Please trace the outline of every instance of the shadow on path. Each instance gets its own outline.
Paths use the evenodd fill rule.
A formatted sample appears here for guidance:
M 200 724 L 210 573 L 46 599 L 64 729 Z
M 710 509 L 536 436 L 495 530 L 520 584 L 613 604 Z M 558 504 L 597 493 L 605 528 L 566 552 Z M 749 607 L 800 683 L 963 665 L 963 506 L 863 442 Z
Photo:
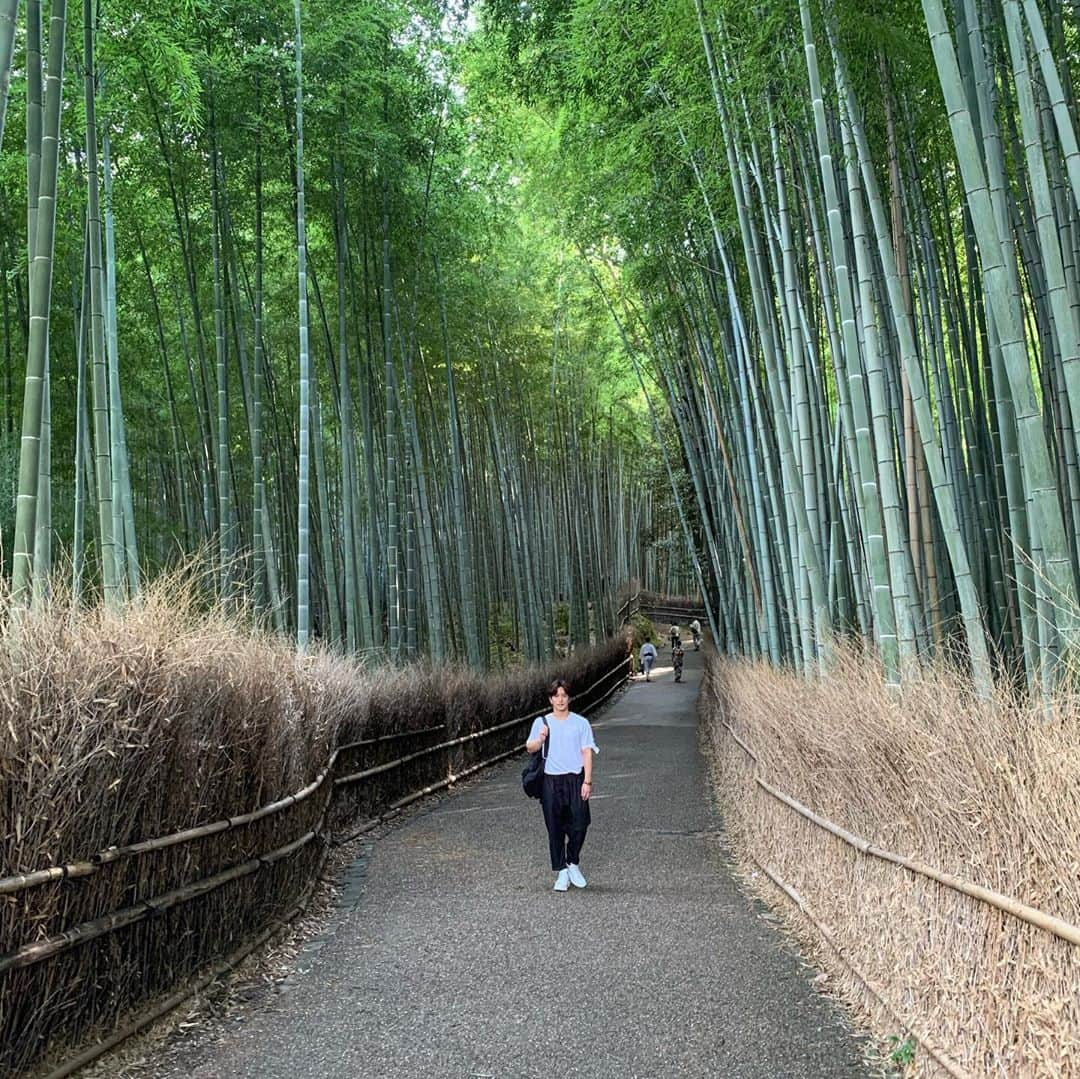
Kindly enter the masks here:
M 704 654 L 690 651 L 682 685 L 661 666 L 650 684 L 635 680 L 598 718 L 593 823 L 581 858 L 589 888 L 554 894 L 540 809 L 520 792 L 521 759 L 496 768 L 480 781 L 416 814 L 377 842 L 347 875 L 342 905 L 325 933 L 301 952 L 294 972 L 270 1001 L 245 1015 L 219 1041 L 171 1054 L 170 1073 L 200 1079 L 322 1079 L 326 1077 L 399 1077 L 652 1079 L 660 1076 L 784 1079 L 867 1075 L 860 1046 L 837 1007 L 814 992 L 796 955 L 736 887 L 718 841 L 698 748 L 694 707 Z

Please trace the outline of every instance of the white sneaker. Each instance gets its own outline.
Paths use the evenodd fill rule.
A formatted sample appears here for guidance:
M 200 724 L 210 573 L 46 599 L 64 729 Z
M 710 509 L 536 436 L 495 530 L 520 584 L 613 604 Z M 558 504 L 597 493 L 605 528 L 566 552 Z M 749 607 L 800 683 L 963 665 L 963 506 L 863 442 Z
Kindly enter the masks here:
M 569 877 L 570 882 L 579 888 L 585 888 L 587 883 L 586 879 L 582 873 L 578 865 L 568 863 L 566 871 Z
M 567 868 L 559 871 L 554 885 L 554 890 L 560 892 L 564 892 L 568 890 L 569 876 Z

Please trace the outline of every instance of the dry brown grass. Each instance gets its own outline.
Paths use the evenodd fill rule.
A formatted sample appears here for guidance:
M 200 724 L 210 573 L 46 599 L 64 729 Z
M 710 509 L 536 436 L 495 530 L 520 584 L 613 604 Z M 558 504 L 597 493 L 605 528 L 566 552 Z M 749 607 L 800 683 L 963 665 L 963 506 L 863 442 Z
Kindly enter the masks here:
M 930 1036 L 971 1075 L 1019 1078 L 1080 1076 L 1080 949 L 966 896 L 851 848 L 775 800 L 753 783 L 754 765 L 722 726 L 726 721 L 759 758 L 760 776 L 817 812 L 883 848 L 904 854 L 1080 925 L 1080 870 L 1076 830 L 1080 821 L 1080 705 L 1062 696 L 1050 716 L 1003 694 L 989 702 L 976 700 L 963 679 L 949 670 L 932 671 L 891 696 L 876 665 L 842 654 L 832 675 L 816 682 L 759 664 L 713 660 L 700 704 L 718 794 L 732 842 L 755 887 L 811 943 L 817 935 L 752 862 L 768 865 L 799 891 L 864 976 L 883 988 L 899 1015 Z M 828 948 L 814 949 L 843 995 L 871 1016 L 879 1035 L 904 1035 Z M 936 1074 L 933 1062 L 920 1051 L 915 1068 L 919 1074 Z
M 95 853 L 248 812 L 304 788 L 324 769 L 336 746 L 381 734 L 441 725 L 450 738 L 530 711 L 546 701 L 545 684 L 557 672 L 585 684 L 626 652 L 622 641 L 576 655 L 548 670 L 524 670 L 488 681 L 470 672 L 417 667 L 377 670 L 319 650 L 300 657 L 289 644 L 254 631 L 237 615 L 203 608 L 189 577 L 160 583 L 118 614 L 99 609 L 74 615 L 60 604 L 24 617 L 0 639 L 0 878 L 88 858 Z M 294 907 L 320 862 L 326 844 L 321 841 L 213 892 L 34 965 L 0 973 L 0 1075 L 14 1073 L 110 1030 L 134 1007 L 169 990 Z M 313 797 L 258 822 L 105 866 L 95 874 L 0 896 L 0 955 L 248 861 L 318 828 L 333 787 L 329 783 Z M 333 808 L 335 825 L 367 812 L 447 771 L 443 754 L 424 759 L 418 770 L 391 773 Z M 455 772 L 524 740 L 519 729 L 464 745 L 448 763 Z

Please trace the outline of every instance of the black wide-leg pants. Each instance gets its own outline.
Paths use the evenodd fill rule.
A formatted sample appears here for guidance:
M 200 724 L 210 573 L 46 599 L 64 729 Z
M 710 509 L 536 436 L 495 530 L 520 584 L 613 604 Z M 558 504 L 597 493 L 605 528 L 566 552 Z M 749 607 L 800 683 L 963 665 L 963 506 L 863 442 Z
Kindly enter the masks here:
M 557 872 L 565 868 L 568 864 L 578 864 L 581 850 L 591 819 L 589 803 L 581 797 L 584 771 L 577 773 L 550 775 L 545 773 L 541 801 L 545 823 L 548 831 L 551 868 Z

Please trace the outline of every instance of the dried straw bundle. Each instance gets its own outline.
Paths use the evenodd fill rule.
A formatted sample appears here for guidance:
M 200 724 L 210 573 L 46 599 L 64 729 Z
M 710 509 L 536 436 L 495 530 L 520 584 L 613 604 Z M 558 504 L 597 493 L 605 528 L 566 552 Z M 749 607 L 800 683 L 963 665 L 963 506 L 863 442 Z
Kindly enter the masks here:
M 206 612 L 164 587 L 120 615 L 97 609 L 75 618 L 59 607 L 24 617 L 0 648 L 0 730 L 4 731 L 0 812 L 0 877 L 85 858 L 98 851 L 166 834 L 242 812 L 300 789 L 329 755 L 341 707 L 283 646 L 247 632 L 218 612 Z M 54 1042 L 111 1025 L 116 1016 L 231 948 L 296 898 L 319 853 L 310 846 L 261 871 L 257 889 L 245 878 L 44 962 L 0 974 L 0 1072 L 23 1069 Z M 244 863 L 310 830 L 321 808 L 315 800 L 249 826 L 115 863 L 83 881 L 59 881 L 5 897 L 0 909 L 0 955 Z
M 928 1036 L 970 1075 L 1029 1077 L 1080 1076 L 1080 949 L 979 901 L 854 849 L 771 797 L 754 781 L 755 773 L 828 819 L 882 847 L 913 857 L 967 881 L 988 887 L 1075 925 L 1080 924 L 1080 881 L 1075 834 L 1080 812 L 1080 709 L 1074 699 L 1062 697 L 1051 716 L 1007 696 L 980 702 L 956 673 L 939 669 L 889 695 L 876 666 L 844 654 L 829 677 L 815 682 L 761 665 L 717 660 L 711 664 L 701 702 L 704 733 L 731 840 L 756 888 L 807 939 L 845 997 L 870 1014 L 880 1035 L 903 1035 L 895 1020 L 865 989 L 864 981 L 883 988 L 892 1010 Z M 820 937 L 756 866 L 768 867 L 797 890 L 862 977 L 855 977 L 831 949 L 815 948 Z M 919 1052 L 916 1071 L 934 1075 L 938 1065 Z
M 545 684 L 554 671 L 520 671 L 518 677 L 487 682 L 476 675 L 423 668 L 370 671 L 320 651 L 299 658 L 289 646 L 246 629 L 239 617 L 201 609 L 182 585 L 171 582 L 118 614 L 98 610 L 74 616 L 58 607 L 25 617 L 0 647 L 0 878 L 82 860 L 98 852 L 244 814 L 306 788 L 327 768 L 336 746 L 362 742 L 338 754 L 341 767 L 363 768 L 546 704 Z M 310 796 L 249 824 L 109 863 L 91 874 L 0 895 L 0 1074 L 18 1073 L 108 1032 L 145 1001 L 160 996 L 235 949 L 296 905 L 324 856 L 328 827 L 379 812 L 394 800 L 448 774 L 446 750 L 357 785 L 335 788 L 331 775 Z M 31 965 L 2 970 L 3 957 L 124 909 L 138 914 L 136 921 Z M 458 772 L 522 741 L 521 730 L 509 730 L 456 748 L 449 769 Z M 618 640 L 560 665 L 583 685 L 626 652 Z M 144 902 L 158 896 L 199 889 L 208 877 L 240 875 L 207 892 L 148 915 Z M 282 848 L 287 855 L 263 862 L 259 858 Z M 373 743 L 379 734 L 409 735 Z

